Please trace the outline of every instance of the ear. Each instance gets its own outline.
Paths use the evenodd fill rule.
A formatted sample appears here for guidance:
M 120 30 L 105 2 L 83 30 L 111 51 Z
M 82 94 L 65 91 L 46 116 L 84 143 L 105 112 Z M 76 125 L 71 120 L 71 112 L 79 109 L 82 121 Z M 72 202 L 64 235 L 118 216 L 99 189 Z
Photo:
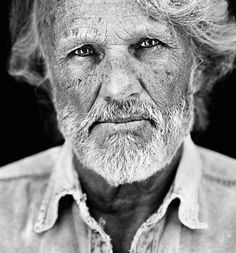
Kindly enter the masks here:
M 202 86 L 203 76 L 203 74 L 201 68 L 201 63 L 195 64 L 197 63 L 193 63 L 192 69 L 190 75 L 190 85 L 192 94 L 194 95 L 200 91 Z
M 18 49 L 19 45 L 18 43 L 18 45 L 14 45 L 12 49 L 12 52 L 9 63 L 9 73 L 15 77 L 18 78 L 22 78 L 24 79 L 31 84 L 36 85 L 38 85 L 44 81 L 47 74 L 47 68 L 46 61 L 41 51 L 40 47 L 37 47 L 32 50 L 25 52 Z

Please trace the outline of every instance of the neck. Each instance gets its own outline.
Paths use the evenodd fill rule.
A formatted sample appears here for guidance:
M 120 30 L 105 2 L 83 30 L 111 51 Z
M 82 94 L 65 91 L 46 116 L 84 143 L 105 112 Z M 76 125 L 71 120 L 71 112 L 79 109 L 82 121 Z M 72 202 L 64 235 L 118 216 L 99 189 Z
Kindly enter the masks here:
M 175 176 L 182 150 L 182 146 L 177 152 L 171 163 L 160 171 L 146 180 L 141 182 L 137 182 L 130 184 L 125 184 L 115 187 L 108 184 L 103 178 L 91 171 L 81 166 L 75 157 L 75 162 L 80 178 L 81 185 L 83 190 L 87 195 L 87 204 L 91 214 L 98 222 L 101 217 L 103 220 L 103 229 L 111 238 L 114 253 L 118 253 L 128 252 L 131 246 L 131 243 L 138 229 L 147 218 L 157 210 L 161 204 L 172 183 Z

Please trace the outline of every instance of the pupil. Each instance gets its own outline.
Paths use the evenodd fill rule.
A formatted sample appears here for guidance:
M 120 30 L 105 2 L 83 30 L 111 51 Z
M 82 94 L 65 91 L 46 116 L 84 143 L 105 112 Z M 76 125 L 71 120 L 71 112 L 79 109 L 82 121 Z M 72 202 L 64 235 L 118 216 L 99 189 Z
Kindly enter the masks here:
M 87 54 L 88 53 L 88 49 L 87 48 L 83 48 L 82 50 L 82 54 Z

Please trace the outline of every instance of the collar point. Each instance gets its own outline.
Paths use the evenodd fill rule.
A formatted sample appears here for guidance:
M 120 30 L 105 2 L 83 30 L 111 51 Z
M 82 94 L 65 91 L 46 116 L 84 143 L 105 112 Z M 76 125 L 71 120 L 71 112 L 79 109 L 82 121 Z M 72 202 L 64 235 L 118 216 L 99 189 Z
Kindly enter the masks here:
M 46 224 L 39 221 L 35 221 L 37 222 L 35 223 L 33 229 L 35 233 L 39 234 L 47 231 L 53 227 L 54 226 L 54 222 L 53 224 Z
M 204 222 L 201 222 L 197 220 L 187 220 L 183 218 L 179 220 L 181 221 L 181 223 L 187 227 L 191 229 L 208 229 L 208 224 Z
M 44 230 L 41 224 L 37 223 L 36 222 L 33 228 L 34 232 L 39 234 L 43 232 L 44 232 Z

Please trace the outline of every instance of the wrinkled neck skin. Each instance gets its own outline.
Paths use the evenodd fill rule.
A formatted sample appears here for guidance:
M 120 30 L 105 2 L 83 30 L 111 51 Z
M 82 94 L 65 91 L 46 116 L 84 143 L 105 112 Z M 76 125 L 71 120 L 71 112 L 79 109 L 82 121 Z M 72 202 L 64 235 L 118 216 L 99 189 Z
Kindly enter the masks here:
M 109 184 L 103 178 L 92 171 L 83 167 L 74 155 L 74 162 L 78 171 L 81 184 L 83 190 L 87 195 L 87 202 L 91 215 L 98 221 L 102 218 L 105 222 L 104 230 L 113 238 L 117 238 L 113 242 L 114 252 L 128 252 L 132 240 L 136 232 L 143 222 L 153 213 L 158 209 L 167 193 L 174 179 L 181 155 L 182 151 L 182 145 L 176 153 L 176 154 L 171 163 L 151 177 L 144 181 L 120 185 L 116 187 Z

